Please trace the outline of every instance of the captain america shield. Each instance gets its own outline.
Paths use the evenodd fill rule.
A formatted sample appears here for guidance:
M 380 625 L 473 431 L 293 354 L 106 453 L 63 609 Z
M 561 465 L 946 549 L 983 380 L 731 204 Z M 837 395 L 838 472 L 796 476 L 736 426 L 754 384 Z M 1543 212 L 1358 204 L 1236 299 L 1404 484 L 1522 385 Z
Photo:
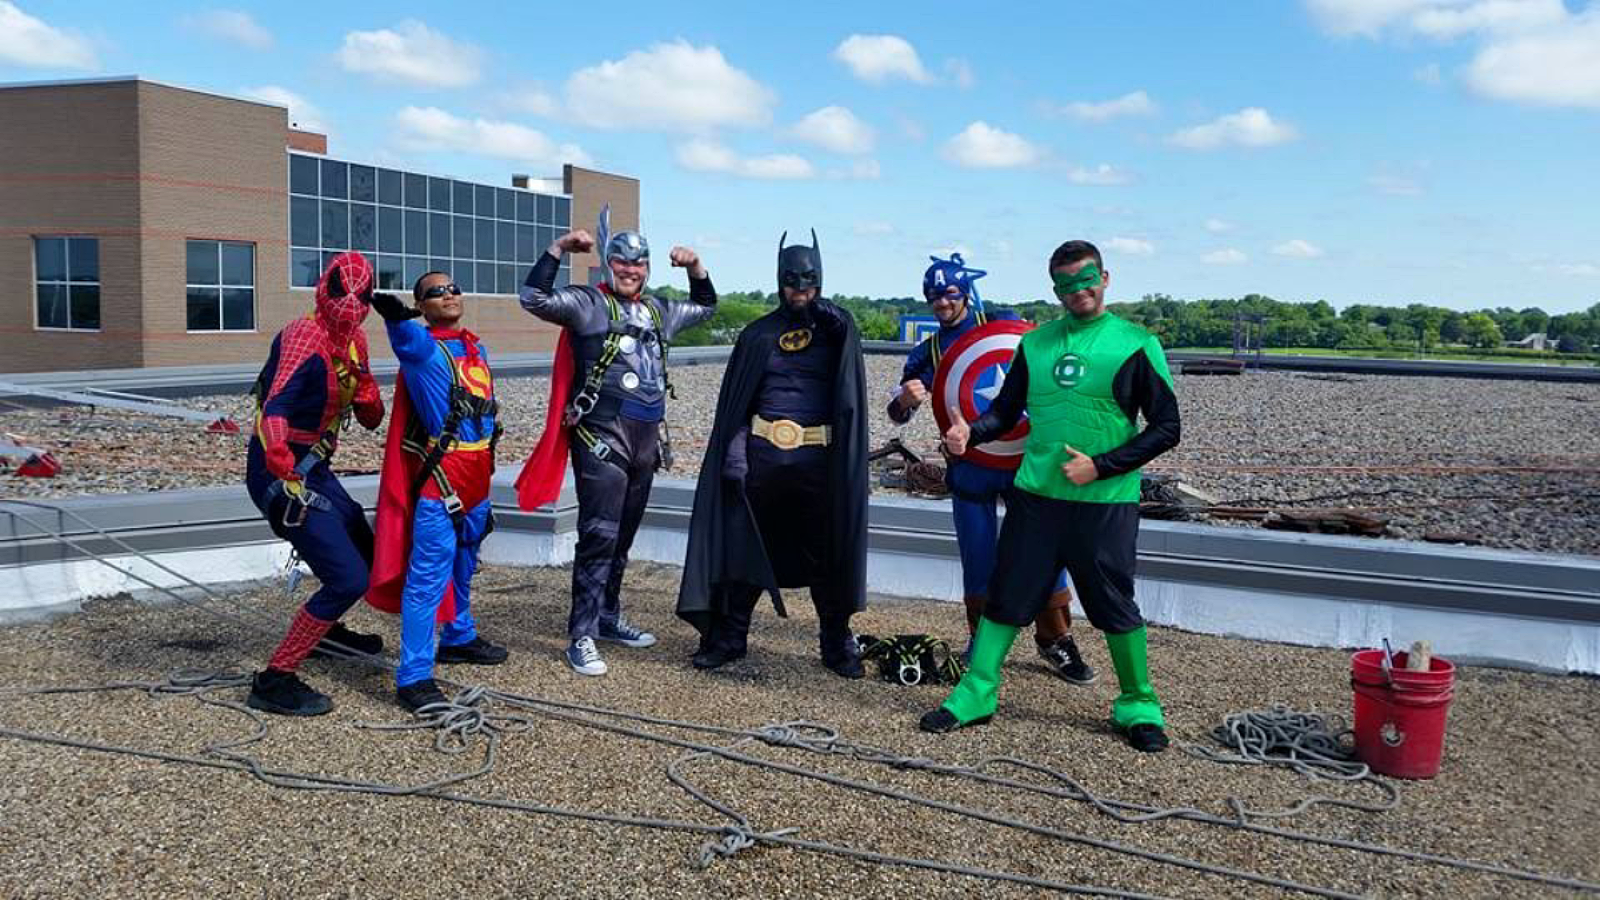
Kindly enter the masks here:
M 1031 323 L 1018 320 L 990 321 L 964 334 L 943 352 L 935 375 L 933 388 L 934 412 L 941 434 L 950 427 L 949 408 L 956 404 L 969 423 L 984 414 L 1000 391 L 1022 335 L 1034 327 Z M 1020 465 L 1029 424 L 1025 416 L 1013 429 L 999 439 L 976 447 L 970 446 L 960 458 L 987 468 L 1016 470 Z

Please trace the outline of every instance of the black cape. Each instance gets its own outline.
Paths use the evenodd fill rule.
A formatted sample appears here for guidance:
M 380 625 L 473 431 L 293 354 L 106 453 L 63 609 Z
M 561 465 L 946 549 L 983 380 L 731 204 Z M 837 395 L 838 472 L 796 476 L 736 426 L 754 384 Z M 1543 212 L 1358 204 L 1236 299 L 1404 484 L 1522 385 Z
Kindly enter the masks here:
M 732 584 L 754 585 L 768 592 L 780 616 L 786 615 L 779 587 L 743 486 L 722 477 L 727 449 L 735 432 L 748 425 L 756 394 L 780 334 L 792 327 L 779 308 L 748 325 L 737 339 L 722 382 L 711 436 L 700 468 L 676 613 L 704 632 L 712 614 L 727 610 L 721 587 Z M 833 503 L 827 568 L 831 576 L 828 594 L 841 607 L 834 612 L 855 612 L 865 609 L 868 479 L 868 436 L 864 365 L 859 332 L 848 312 L 837 309 L 845 330 L 834 383 L 835 397 L 828 481 Z

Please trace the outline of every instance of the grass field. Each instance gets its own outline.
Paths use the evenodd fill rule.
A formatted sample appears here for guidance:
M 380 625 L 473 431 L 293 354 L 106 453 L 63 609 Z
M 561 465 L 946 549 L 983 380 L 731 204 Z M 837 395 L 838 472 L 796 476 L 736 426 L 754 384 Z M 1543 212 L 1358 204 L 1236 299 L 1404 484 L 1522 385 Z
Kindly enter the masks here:
M 1414 359 L 1421 360 L 1497 362 L 1533 365 L 1581 366 L 1592 367 L 1600 364 L 1594 359 L 1579 355 L 1488 354 L 1444 351 L 1435 349 L 1421 354 L 1414 351 L 1361 349 L 1352 350 L 1312 347 L 1290 347 L 1286 348 L 1262 348 L 1263 355 L 1282 356 L 1315 356 L 1383 359 Z M 1191 353 L 1232 354 L 1232 347 L 1171 347 L 1167 350 Z

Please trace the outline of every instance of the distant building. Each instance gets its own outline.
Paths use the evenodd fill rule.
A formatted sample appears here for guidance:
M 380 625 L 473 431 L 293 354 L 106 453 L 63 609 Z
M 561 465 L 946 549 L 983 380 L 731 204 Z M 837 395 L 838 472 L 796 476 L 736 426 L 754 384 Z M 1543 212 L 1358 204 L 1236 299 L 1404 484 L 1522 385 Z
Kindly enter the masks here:
M 290 129 L 284 107 L 128 78 L 0 85 L 0 279 L 6 279 L 0 294 L 0 372 L 254 362 L 263 359 L 274 333 L 312 307 L 312 288 L 328 257 L 349 248 L 372 258 L 383 289 L 404 292 L 428 268 L 448 271 L 469 297 L 466 323 L 500 353 L 550 350 L 557 331 L 523 312 L 513 299 L 529 268 L 555 237 L 576 222 L 592 229 L 601 207 L 610 204 L 614 229 L 639 227 L 639 181 L 567 165 L 559 179 L 516 177 L 502 187 L 329 156 L 326 136 Z M 594 254 L 575 254 L 567 260 L 586 281 L 597 263 Z M 375 357 L 390 355 L 375 317 L 367 325 Z
M 1554 341 L 1550 340 L 1546 333 L 1532 333 L 1517 341 L 1505 341 L 1504 346 L 1508 348 L 1530 349 L 1538 351 L 1553 350 Z

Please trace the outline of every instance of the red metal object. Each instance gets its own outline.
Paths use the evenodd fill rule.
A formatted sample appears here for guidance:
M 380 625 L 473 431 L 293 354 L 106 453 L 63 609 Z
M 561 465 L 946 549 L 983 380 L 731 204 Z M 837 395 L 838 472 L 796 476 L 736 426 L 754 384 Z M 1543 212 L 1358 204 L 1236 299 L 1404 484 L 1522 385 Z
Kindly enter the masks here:
M 1392 665 L 1386 666 L 1384 649 L 1369 649 L 1356 652 L 1352 658 L 1352 684 L 1354 691 L 1353 727 L 1357 754 L 1377 773 L 1400 778 L 1425 779 L 1434 777 L 1440 769 L 1448 709 L 1453 696 L 1454 664 L 1440 657 L 1432 657 L 1428 672 L 1405 670 L 1408 653 L 1394 653 Z
M 941 434 L 951 426 L 949 408 L 954 402 L 968 422 L 982 415 L 1002 384 L 1022 335 L 1034 327 L 1031 323 L 1019 320 L 1001 320 L 989 322 L 962 335 L 942 354 L 932 388 L 934 412 Z M 969 447 L 961 458 L 987 468 L 1016 470 L 1021 464 L 1024 445 L 1029 426 L 1025 417 L 1011 432 L 979 448 Z
M 17 475 L 25 477 L 53 477 L 60 473 L 62 467 L 60 463 L 52 454 L 46 452 L 30 456 L 16 471 Z
M 224 416 L 213 421 L 205 427 L 208 433 L 223 434 L 240 434 L 240 427 L 229 417 Z

